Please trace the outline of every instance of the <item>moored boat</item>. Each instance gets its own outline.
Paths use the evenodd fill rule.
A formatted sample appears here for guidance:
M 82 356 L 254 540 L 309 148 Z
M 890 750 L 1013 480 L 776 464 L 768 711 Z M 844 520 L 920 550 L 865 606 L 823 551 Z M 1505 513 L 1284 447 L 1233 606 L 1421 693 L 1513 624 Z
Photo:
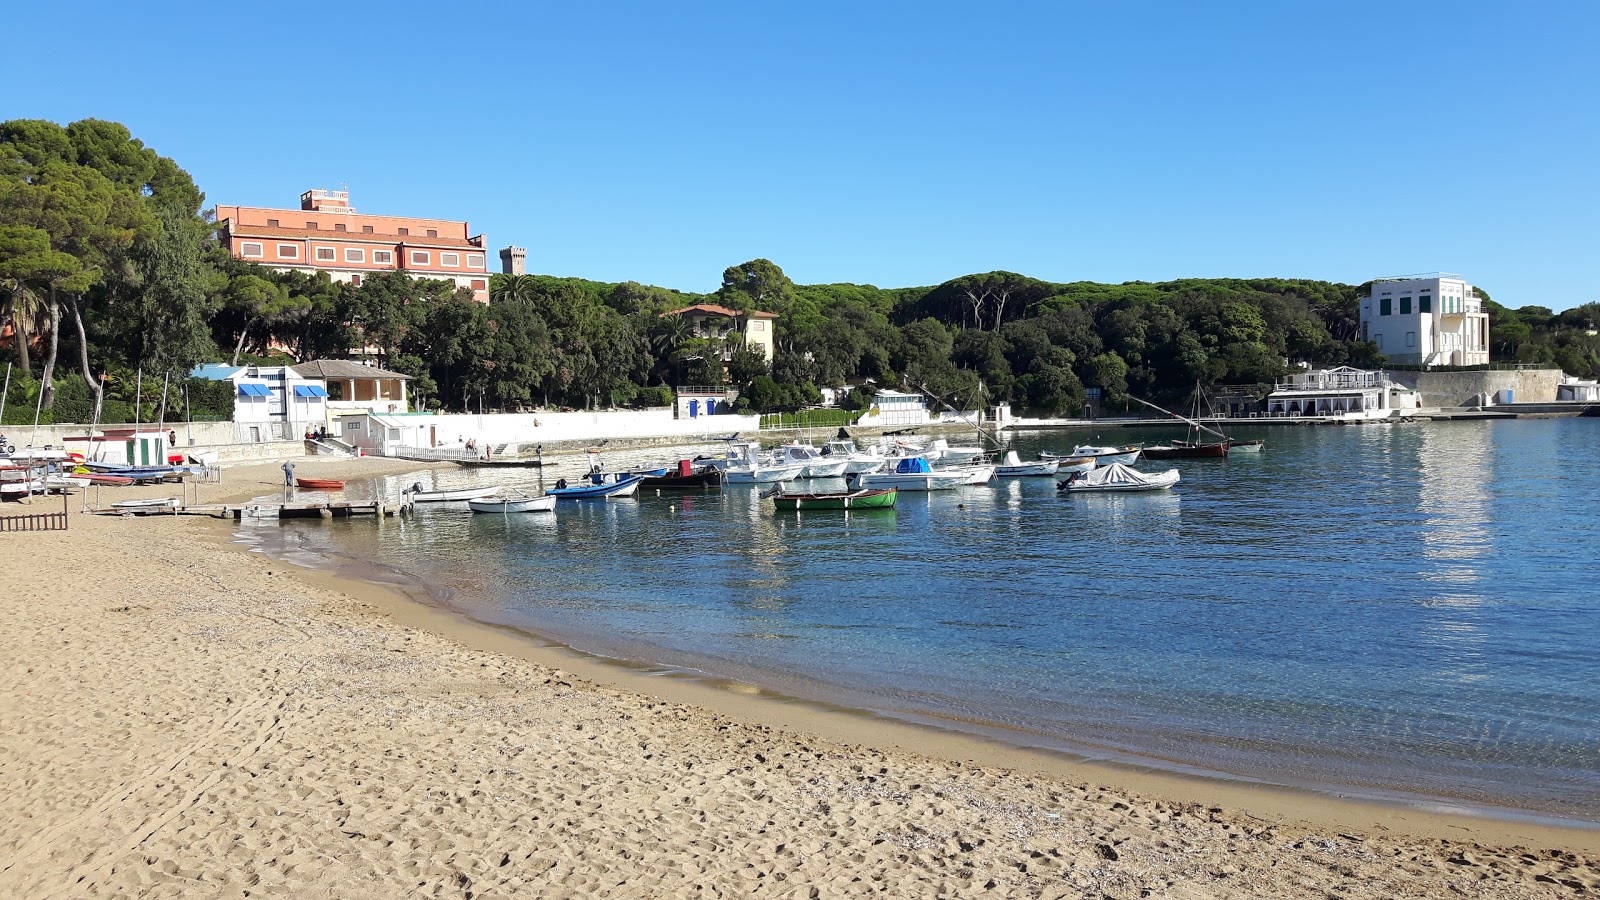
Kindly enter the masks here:
M 1155 445 L 1148 445 L 1142 448 L 1143 457 L 1151 459 L 1203 458 L 1227 458 L 1230 448 L 1230 441 L 1210 442 L 1187 441 L 1173 441 L 1165 444 Z
M 326 490 L 331 491 L 343 489 L 345 484 L 343 480 L 299 477 L 295 477 L 296 487 L 312 490 Z
M 848 477 L 847 482 L 852 489 L 893 488 L 910 491 L 946 490 L 969 484 L 976 473 L 957 469 L 933 469 L 925 458 L 919 457 L 908 457 L 899 461 L 893 471 L 856 474 Z M 983 467 L 987 470 L 985 481 L 993 476 L 993 467 Z
M 775 509 L 780 511 L 803 510 L 845 510 L 868 509 L 891 509 L 895 507 L 898 491 L 892 488 L 866 489 L 852 491 L 820 493 L 779 493 L 772 495 Z
M 1141 448 L 1135 445 L 1117 446 L 1103 446 L 1081 445 L 1076 447 L 1067 455 L 1074 458 L 1089 458 L 1094 460 L 1096 466 L 1107 466 L 1112 464 L 1131 465 L 1137 461 L 1141 453 Z
M 995 467 L 995 475 L 1003 477 L 1053 476 L 1058 473 L 1061 461 L 1054 459 L 1046 459 L 1030 463 L 1024 463 L 1014 449 L 1006 452 L 1001 463 Z
M 535 497 L 526 495 L 519 496 L 474 498 L 467 501 L 469 508 L 475 513 L 499 513 L 503 514 L 518 513 L 545 512 L 551 511 L 555 508 L 557 497 L 548 495 Z
M 696 467 L 692 460 L 679 460 L 676 469 L 649 473 L 635 472 L 644 475 L 640 485 L 643 488 L 701 488 L 720 487 L 723 477 L 722 472 L 714 467 L 706 465 Z
M 635 494 L 644 478 L 642 475 L 626 475 L 619 473 L 612 473 L 599 483 L 589 483 L 569 485 L 564 478 L 557 481 L 555 487 L 547 490 L 545 495 L 566 500 L 605 499 L 627 497 Z
M 791 443 L 780 446 L 773 451 L 771 457 L 773 464 L 782 466 L 799 464 L 803 467 L 799 478 L 816 478 L 837 477 L 846 474 L 849 464 L 849 459 L 835 459 L 823 456 L 816 448 L 807 444 Z
M 1159 490 L 1170 488 L 1181 480 L 1178 469 L 1172 469 L 1159 473 L 1143 473 L 1119 463 L 1093 469 L 1090 473 L 1076 473 L 1058 484 L 1058 490 L 1066 492 L 1123 492 Z
M 1233 441 L 1230 445 L 1230 453 L 1259 453 L 1265 450 L 1265 440 L 1255 439 L 1257 440 Z

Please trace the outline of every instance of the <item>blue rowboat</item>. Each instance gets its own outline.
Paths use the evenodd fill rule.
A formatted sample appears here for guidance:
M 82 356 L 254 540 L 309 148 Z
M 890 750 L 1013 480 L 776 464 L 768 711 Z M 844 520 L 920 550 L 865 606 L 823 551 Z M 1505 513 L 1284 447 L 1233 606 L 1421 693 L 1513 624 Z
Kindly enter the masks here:
M 580 500 L 585 499 L 607 499 L 634 495 L 645 476 L 635 475 L 613 474 L 605 481 L 598 484 L 589 483 L 567 486 L 564 479 L 557 482 L 555 487 L 546 491 L 546 495 L 562 499 Z

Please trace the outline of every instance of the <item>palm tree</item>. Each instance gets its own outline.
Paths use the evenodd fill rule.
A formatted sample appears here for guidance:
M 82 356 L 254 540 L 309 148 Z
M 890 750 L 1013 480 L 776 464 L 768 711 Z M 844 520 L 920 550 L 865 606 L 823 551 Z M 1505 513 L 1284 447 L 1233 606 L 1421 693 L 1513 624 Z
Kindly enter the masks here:
M 530 300 L 537 294 L 537 284 L 532 275 L 495 274 L 490 276 L 490 296 L 492 302 L 507 300 Z

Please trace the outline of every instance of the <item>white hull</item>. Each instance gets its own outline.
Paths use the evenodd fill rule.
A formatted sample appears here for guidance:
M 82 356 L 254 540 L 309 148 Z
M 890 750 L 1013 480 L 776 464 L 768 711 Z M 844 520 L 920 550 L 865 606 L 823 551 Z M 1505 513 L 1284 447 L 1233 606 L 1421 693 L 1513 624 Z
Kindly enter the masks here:
M 514 498 L 476 498 L 466 501 L 474 513 L 514 513 L 545 512 L 554 510 L 557 499 L 554 495 L 540 497 Z
M 864 456 L 860 458 L 852 457 L 846 464 L 844 472 L 845 476 L 881 471 L 886 465 L 886 460 L 880 457 Z
M 835 462 L 810 463 L 806 465 L 800 478 L 818 478 L 839 477 L 845 475 L 849 465 L 849 461 L 839 461 Z
M 1059 461 L 1045 461 L 1039 463 L 997 466 L 995 474 L 1000 477 L 1055 476 L 1059 471 Z
M 730 483 L 763 484 L 794 480 L 799 477 L 804 469 L 804 466 L 730 467 L 723 469 L 724 480 Z
M 1143 473 L 1117 466 L 1099 469 L 1087 475 L 1061 482 L 1060 489 L 1067 492 L 1128 492 L 1162 490 L 1170 488 L 1180 481 L 1179 469 L 1171 469 L 1158 473 Z
M 971 473 L 944 471 L 929 473 L 899 473 L 889 472 L 861 474 L 851 477 L 849 482 L 852 489 L 896 488 L 903 491 L 923 491 L 950 490 L 970 483 Z

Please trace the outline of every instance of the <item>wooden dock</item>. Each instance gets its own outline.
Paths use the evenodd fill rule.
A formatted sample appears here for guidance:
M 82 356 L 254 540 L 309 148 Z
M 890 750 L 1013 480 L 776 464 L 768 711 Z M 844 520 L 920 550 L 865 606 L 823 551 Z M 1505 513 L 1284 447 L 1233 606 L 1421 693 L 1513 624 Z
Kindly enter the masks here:
M 240 503 L 187 505 L 179 503 L 168 506 L 115 507 L 91 510 L 93 514 L 106 515 L 139 516 L 205 515 L 217 518 L 231 518 L 236 521 L 247 519 L 342 518 L 365 516 L 388 517 L 408 513 L 413 505 L 408 498 L 396 501 L 376 500 L 372 501 L 323 500 L 251 501 Z

